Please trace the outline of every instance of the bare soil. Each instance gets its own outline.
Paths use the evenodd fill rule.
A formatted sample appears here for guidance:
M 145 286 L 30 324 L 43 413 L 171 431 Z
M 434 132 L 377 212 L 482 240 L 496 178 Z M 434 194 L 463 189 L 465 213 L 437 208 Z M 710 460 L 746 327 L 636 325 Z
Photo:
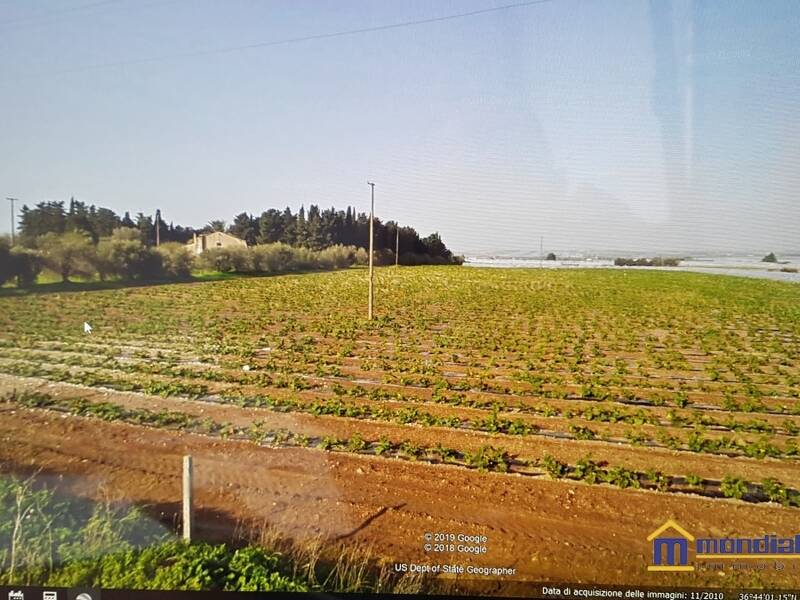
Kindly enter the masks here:
M 612 584 L 707 585 L 723 586 L 796 583 L 799 571 L 764 570 L 757 575 L 695 573 L 651 573 L 646 568 L 651 556 L 647 535 L 671 517 L 691 532 L 705 536 L 763 536 L 766 532 L 789 536 L 800 532 L 800 511 L 777 506 L 608 487 L 473 471 L 455 467 L 299 448 L 279 449 L 262 447 L 249 443 L 62 415 L 48 411 L 12 409 L 7 404 L 0 409 L 0 461 L 6 471 L 55 473 L 74 492 L 91 498 L 113 494 L 128 501 L 153 506 L 161 520 L 174 522 L 180 496 L 181 456 L 194 456 L 199 533 L 212 540 L 230 537 L 238 526 L 268 526 L 297 541 L 318 538 L 366 544 L 387 561 L 515 567 L 515 579 L 530 581 L 577 581 Z M 276 413 L 81 388 L 83 398 L 104 399 L 152 408 L 174 408 L 226 418 L 289 418 L 299 427 L 335 432 L 337 427 L 368 433 L 391 430 L 392 425 Z M 615 464 L 634 463 L 671 471 L 694 464 L 693 472 L 722 472 L 732 459 L 709 457 L 589 442 L 596 458 L 613 458 Z M 488 536 L 487 555 L 425 553 L 424 534 L 437 532 Z M 782 462 L 735 460 L 763 478 L 775 468 L 785 480 L 790 476 Z M 404 427 L 404 437 L 419 435 L 447 444 L 446 430 Z M 37 383 L 53 394 L 75 395 L 73 385 Z M 31 381 L 3 376 L 2 387 L 32 385 Z M 564 459 L 580 443 L 562 444 Z M 477 436 L 450 433 L 459 436 L 460 445 Z

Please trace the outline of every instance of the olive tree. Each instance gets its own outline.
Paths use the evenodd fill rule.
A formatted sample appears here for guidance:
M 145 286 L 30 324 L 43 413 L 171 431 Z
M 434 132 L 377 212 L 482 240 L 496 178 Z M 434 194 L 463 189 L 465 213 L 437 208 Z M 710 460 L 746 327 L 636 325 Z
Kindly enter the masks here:
M 61 234 L 51 232 L 39 237 L 37 243 L 43 261 L 46 267 L 59 274 L 64 282 L 68 282 L 70 277 L 76 275 L 91 275 L 94 271 L 93 265 L 95 253 L 95 248 L 89 235 L 85 232 L 72 231 Z

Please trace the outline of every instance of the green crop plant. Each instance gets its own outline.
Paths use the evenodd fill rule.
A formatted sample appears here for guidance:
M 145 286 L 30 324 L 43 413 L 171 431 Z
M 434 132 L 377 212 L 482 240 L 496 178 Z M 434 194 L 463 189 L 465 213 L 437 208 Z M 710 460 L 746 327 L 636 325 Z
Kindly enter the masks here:
M 748 491 L 746 482 L 741 478 L 731 475 L 726 475 L 720 483 L 720 492 L 727 498 L 742 499 Z

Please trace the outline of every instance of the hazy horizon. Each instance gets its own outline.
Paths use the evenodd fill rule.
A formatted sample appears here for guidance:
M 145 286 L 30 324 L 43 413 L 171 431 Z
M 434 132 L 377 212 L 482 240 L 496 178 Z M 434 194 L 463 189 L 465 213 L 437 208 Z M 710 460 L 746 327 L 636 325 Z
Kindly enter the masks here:
M 77 200 L 122 211 L 163 212 L 165 220 L 195 226 L 245 212 L 313 204 L 369 211 L 369 180 L 376 182 L 376 215 L 415 227 L 422 236 L 437 230 L 450 249 L 459 254 L 538 254 L 541 235 L 546 251 L 673 253 L 800 253 L 800 3 L 631 2 L 549 0 L 468 15 L 504 4 L 488 0 L 425 2 L 284 2 L 163 0 L 146 3 L 122 0 L 90 4 L 47 0 L 39 3 L 0 2 L 0 102 L 5 118 L 0 154 L 0 197 L 14 196 L 30 206 L 44 200 Z M 3 203 L 0 231 L 9 231 L 8 202 Z

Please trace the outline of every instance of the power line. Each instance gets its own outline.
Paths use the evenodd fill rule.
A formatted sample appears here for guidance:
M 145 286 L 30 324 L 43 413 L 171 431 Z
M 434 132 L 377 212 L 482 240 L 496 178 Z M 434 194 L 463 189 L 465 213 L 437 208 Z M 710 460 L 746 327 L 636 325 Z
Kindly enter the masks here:
M 417 26 L 476 16 L 554 2 L 556 0 L 528 0 L 528 1 L 509 4 L 442 16 L 340 31 L 234 46 L 172 54 L 146 58 L 96 64 L 48 73 L 43 73 L 38 76 L 66 74 L 154 63 L 165 61 L 185 59 L 285 45 L 336 38 Z
M 39 15 L 0 22 L 0 33 L 12 33 L 20 30 L 42 26 L 58 25 L 72 19 L 90 17 L 98 15 L 105 15 L 120 10 L 140 10 L 167 4 L 181 2 L 185 0 L 158 0 L 147 3 L 141 2 L 131 5 L 120 4 L 120 0 L 105 0 L 66 9 L 47 12 Z
M 51 19 L 51 18 L 80 11 L 99 7 L 120 2 L 122 0 L 100 0 L 98 1 L 77 6 L 69 7 L 57 10 L 52 10 L 36 15 L 0 21 L 0 28 L 8 25 L 37 23 L 38 21 Z

